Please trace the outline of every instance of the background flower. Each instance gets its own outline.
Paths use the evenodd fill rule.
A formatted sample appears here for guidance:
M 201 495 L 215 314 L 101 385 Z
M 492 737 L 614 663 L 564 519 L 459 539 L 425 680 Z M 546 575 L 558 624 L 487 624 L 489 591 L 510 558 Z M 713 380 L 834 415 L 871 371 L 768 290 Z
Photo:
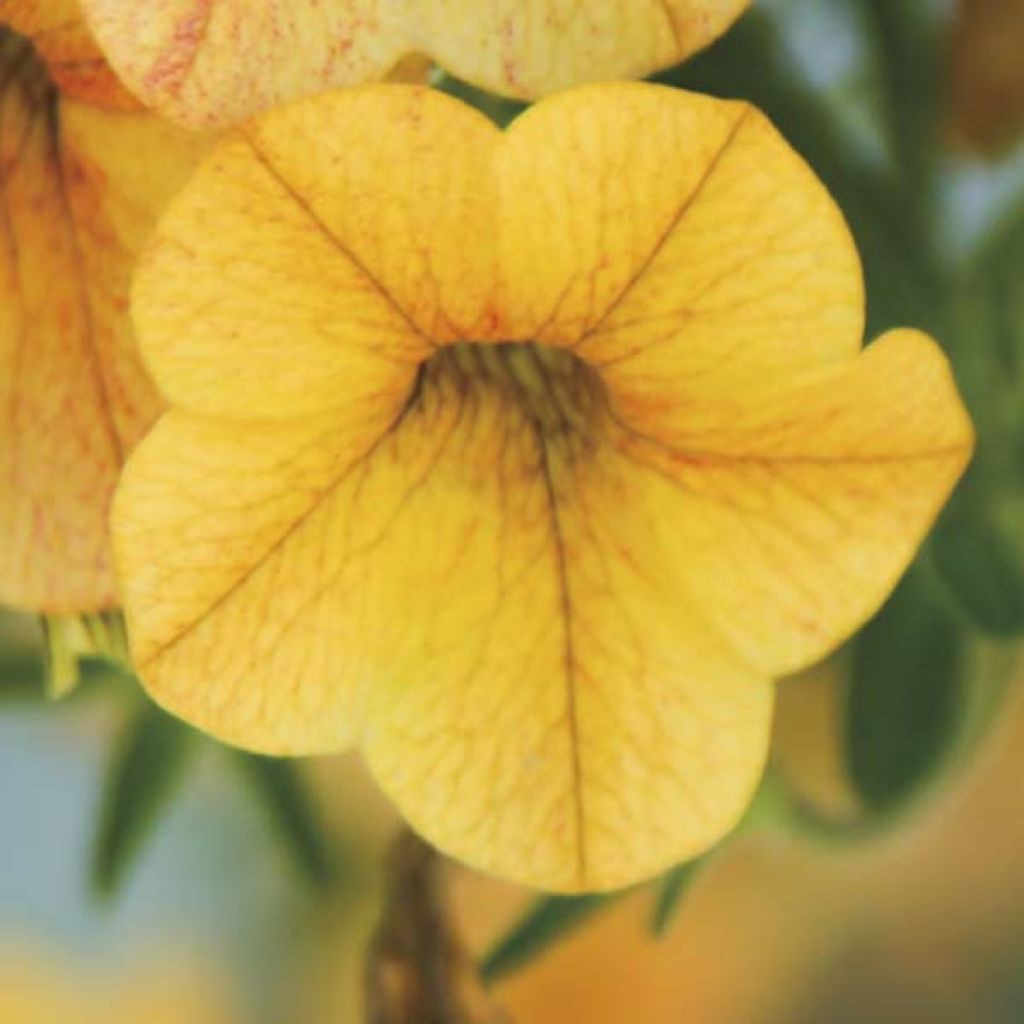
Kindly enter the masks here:
M 162 206 L 185 177 L 207 142 L 144 113 L 108 70 L 91 41 L 73 2 L 0 2 L 0 376 L 0 602 L 47 613 L 98 611 L 116 603 L 106 524 L 110 498 L 122 460 L 161 409 L 161 402 L 139 362 L 127 316 L 127 292 L 134 259 Z
M 125 0 L 83 0 L 95 32 L 118 73 L 147 105 L 186 125 L 229 124 L 285 100 L 330 88 L 379 80 L 408 53 L 423 52 L 433 57 L 447 70 L 483 88 L 520 98 L 533 97 L 583 81 L 640 76 L 679 60 L 712 41 L 744 10 L 750 0 L 418 0 L 307 0 L 253 4 L 243 0 L 155 0 L 144 5 Z

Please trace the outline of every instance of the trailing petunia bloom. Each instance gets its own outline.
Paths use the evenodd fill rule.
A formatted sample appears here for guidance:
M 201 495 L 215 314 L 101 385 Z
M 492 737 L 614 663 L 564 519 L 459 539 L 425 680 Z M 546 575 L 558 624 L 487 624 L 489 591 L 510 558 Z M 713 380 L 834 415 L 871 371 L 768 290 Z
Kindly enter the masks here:
M 643 76 L 678 61 L 712 42 L 746 9 L 751 0 L 295 0 L 255 3 L 247 0 L 82 0 L 93 29 L 116 70 L 147 106 L 189 126 L 228 125 L 284 101 L 332 88 L 380 80 L 408 54 L 427 53 L 448 71 L 483 88 L 514 97 L 531 98 L 585 81 Z
M 145 113 L 109 70 L 87 32 L 74 0 L 0 0 L 0 603 L 53 614 L 101 611 L 116 603 L 107 527 L 109 504 L 124 455 L 164 407 L 137 357 L 127 311 L 130 276 L 135 257 L 159 210 L 197 159 L 204 141 Z
M 708 847 L 736 824 L 758 780 L 767 750 L 774 678 L 819 659 L 871 615 L 897 580 L 969 458 L 973 434 L 940 349 L 916 331 L 891 332 L 861 353 L 864 301 L 858 258 L 840 212 L 812 173 L 756 109 L 646 84 L 581 86 L 535 105 L 503 134 L 477 112 L 435 91 L 373 85 L 300 102 L 253 121 L 221 144 L 171 206 L 141 262 L 132 299 L 144 356 L 172 407 L 129 461 L 114 507 L 114 545 L 137 669 L 156 701 L 225 741 L 274 754 L 310 754 L 359 745 L 378 780 L 418 831 L 445 850 L 479 867 L 544 889 L 575 890 L 622 886 Z

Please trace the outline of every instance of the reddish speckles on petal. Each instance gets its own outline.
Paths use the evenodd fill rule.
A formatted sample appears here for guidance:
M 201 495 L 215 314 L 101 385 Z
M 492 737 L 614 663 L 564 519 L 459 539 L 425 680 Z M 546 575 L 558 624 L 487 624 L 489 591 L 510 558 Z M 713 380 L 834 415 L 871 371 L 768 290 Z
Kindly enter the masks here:
M 89 611 L 111 606 L 116 598 L 109 551 L 108 506 L 123 456 L 156 415 L 162 405 L 140 364 L 126 314 L 129 278 L 137 252 L 170 191 L 203 143 L 144 115 L 109 108 L 108 98 L 86 89 L 88 81 L 67 57 L 76 40 L 70 20 L 44 35 L 45 67 L 26 40 L 0 29 L 0 355 L 0 602 L 48 613 Z
M 213 11 L 214 0 L 197 0 L 191 13 L 177 22 L 166 47 L 155 62 L 144 80 L 146 90 L 165 91 L 172 95 L 179 94 L 198 58 Z
M 415 0 L 334 0 L 331 4 L 302 0 L 255 3 L 245 0 L 207 0 L 178 17 L 186 0 L 83 0 L 100 40 L 118 71 L 150 106 L 187 125 L 230 124 L 285 101 L 328 88 L 355 85 L 382 78 L 408 53 L 423 53 L 456 76 L 502 94 L 530 99 L 580 82 L 642 76 L 669 65 L 708 44 L 744 10 L 750 0 L 595 0 L 569 5 L 560 0 Z

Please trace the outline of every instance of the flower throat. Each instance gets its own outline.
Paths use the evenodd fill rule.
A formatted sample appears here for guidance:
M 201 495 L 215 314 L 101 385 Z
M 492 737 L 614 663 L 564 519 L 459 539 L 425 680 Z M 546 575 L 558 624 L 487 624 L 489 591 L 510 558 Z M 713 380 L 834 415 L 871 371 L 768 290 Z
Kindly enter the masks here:
M 0 22 L 0 95 L 13 84 L 21 87 L 33 108 L 40 108 L 51 114 L 56 98 L 56 92 L 46 68 L 35 47 L 29 39 Z
M 443 348 L 421 365 L 413 393 L 410 397 L 410 406 L 425 400 L 430 393 L 455 391 L 468 402 L 488 397 L 514 404 L 547 441 L 586 438 L 607 407 L 606 389 L 597 371 L 570 351 L 532 342 L 509 342 L 495 343 L 459 342 Z

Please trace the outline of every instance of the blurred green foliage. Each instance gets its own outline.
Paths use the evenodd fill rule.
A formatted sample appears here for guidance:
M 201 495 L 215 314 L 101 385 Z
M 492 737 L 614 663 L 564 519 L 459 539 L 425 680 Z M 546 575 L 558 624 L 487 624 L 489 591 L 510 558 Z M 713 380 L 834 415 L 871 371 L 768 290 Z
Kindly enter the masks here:
M 241 751 L 229 751 L 230 755 L 241 773 L 251 787 L 259 805 L 264 809 L 301 875 L 316 886 L 325 887 L 344 881 L 349 864 L 342 851 L 333 848 L 326 838 L 313 803 L 292 761 L 251 754 Z
M 702 857 L 694 860 L 681 864 L 667 872 L 658 883 L 653 913 L 651 919 L 651 931 L 654 936 L 660 937 L 667 932 L 682 905 L 685 894 L 694 880 L 703 861 Z
M 108 897 L 115 894 L 134 857 L 183 778 L 189 755 L 193 752 L 198 737 L 190 729 L 165 714 L 149 701 L 139 699 L 126 720 L 121 737 L 114 747 L 107 771 L 98 832 L 92 862 L 92 884 L 98 895 Z
M 555 944 L 574 932 L 596 913 L 610 905 L 617 894 L 583 894 L 564 896 L 558 895 L 541 897 L 511 929 L 484 957 L 480 965 L 480 973 L 485 982 L 494 983 L 542 954 Z
M 957 618 L 931 588 L 920 569 L 908 574 L 880 614 L 866 627 L 854 648 L 847 698 L 845 750 L 849 778 L 868 812 L 879 814 L 890 812 L 912 797 L 922 785 L 936 775 L 957 744 L 965 704 L 965 636 Z

